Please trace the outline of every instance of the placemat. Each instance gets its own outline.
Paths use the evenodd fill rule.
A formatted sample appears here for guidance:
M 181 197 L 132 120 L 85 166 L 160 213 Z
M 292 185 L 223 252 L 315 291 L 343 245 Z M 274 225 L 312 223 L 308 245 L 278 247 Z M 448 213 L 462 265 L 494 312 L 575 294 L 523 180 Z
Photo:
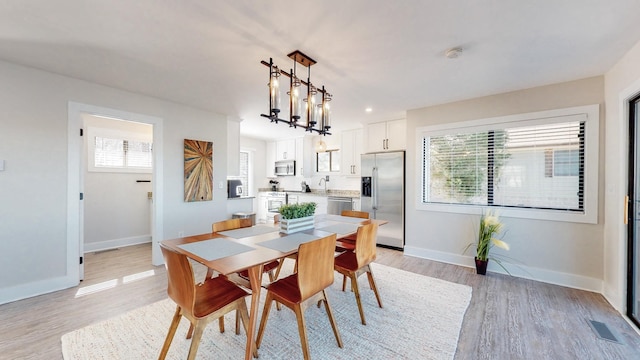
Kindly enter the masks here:
M 208 261 L 210 261 L 254 250 L 254 248 L 231 240 L 223 239 L 211 239 L 208 240 L 179 245 L 178 247 Z
M 218 232 L 219 234 L 233 238 L 238 239 L 253 236 L 260 235 L 272 232 L 279 231 L 278 227 L 260 226 L 252 226 L 254 227 L 249 227 L 230 230 Z
M 348 234 L 357 232 L 357 230 L 359 226 L 354 224 L 340 223 L 338 224 L 330 225 L 325 227 L 317 228 L 317 230 L 320 230 L 338 234 Z
M 288 252 L 298 248 L 299 245 L 313 240 L 319 239 L 320 237 L 311 234 L 301 233 L 295 233 L 283 237 L 258 243 L 258 245 L 272 249 L 282 252 Z
M 344 216 L 332 214 L 327 214 L 324 218 L 324 220 L 335 221 L 337 222 L 348 223 L 358 224 L 368 219 L 365 219 L 361 218 Z

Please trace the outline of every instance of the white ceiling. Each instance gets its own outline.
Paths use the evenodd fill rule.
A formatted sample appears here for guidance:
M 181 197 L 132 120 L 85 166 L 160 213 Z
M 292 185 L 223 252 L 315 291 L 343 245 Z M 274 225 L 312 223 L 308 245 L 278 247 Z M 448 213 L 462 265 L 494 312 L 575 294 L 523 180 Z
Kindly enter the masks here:
M 259 1 L 111 0 L 3 0 L 0 4 L 0 59 L 242 118 L 241 133 L 262 138 L 279 138 L 302 133 L 300 129 L 291 132 L 284 124 L 273 125 L 259 115 L 268 109 L 268 69 L 259 62 L 271 58 L 285 70 L 294 65 L 286 55 L 297 48 L 319 62 L 311 68 L 311 80 L 317 86 L 325 85 L 334 96 L 332 105 L 335 130 L 352 128 L 362 123 L 403 118 L 409 109 L 604 74 L 640 39 L 640 0 L 549 0 L 527 1 L 501 0 L 472 1 L 466 0 L 349 0 L 298 1 L 282 0 Z M 462 57 L 449 60 L 443 55 L 448 48 L 463 47 Z M 373 107 L 373 113 L 365 114 L 365 107 Z

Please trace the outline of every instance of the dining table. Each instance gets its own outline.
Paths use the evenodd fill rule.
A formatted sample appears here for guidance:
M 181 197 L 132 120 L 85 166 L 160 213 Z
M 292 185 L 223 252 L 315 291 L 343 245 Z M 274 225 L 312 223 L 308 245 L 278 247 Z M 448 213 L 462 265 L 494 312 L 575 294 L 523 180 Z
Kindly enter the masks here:
M 162 241 L 163 245 L 225 276 L 247 270 L 251 295 L 251 303 L 245 355 L 246 360 L 251 359 L 255 344 L 255 331 L 258 318 L 259 304 L 264 264 L 296 254 L 299 244 L 331 235 L 336 233 L 337 245 L 341 244 L 340 240 L 355 234 L 359 226 L 369 221 L 381 225 L 386 224 L 385 220 L 348 217 L 337 215 L 324 214 L 315 216 L 313 229 L 303 231 L 290 234 L 281 233 L 278 224 L 260 224 L 249 227 L 213 233 L 200 234 Z

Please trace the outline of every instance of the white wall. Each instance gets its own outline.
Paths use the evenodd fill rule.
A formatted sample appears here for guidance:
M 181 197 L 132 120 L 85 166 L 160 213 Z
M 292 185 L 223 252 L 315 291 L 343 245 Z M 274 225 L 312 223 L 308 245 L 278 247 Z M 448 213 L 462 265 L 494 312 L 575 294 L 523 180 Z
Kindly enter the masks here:
M 92 160 L 88 145 L 91 140 L 89 128 L 111 129 L 130 134 L 138 134 L 142 137 L 152 139 L 152 125 L 126 121 L 111 120 L 88 115 L 84 115 L 84 149 L 86 161 L 82 165 L 84 171 L 84 252 L 88 252 L 109 249 L 151 241 L 151 201 L 148 197 L 148 192 L 152 192 L 152 186 L 150 182 L 137 182 L 137 180 L 151 181 L 152 173 L 137 173 L 89 171 L 89 164 Z
M 626 161 L 628 157 L 628 109 L 626 104 L 627 100 L 640 92 L 640 41 L 615 65 L 605 75 L 605 85 L 606 113 L 605 184 L 604 253 L 604 294 L 615 308 L 624 313 L 626 306 L 627 231 L 624 222 L 623 204 L 627 191 L 628 167 Z
M 187 235 L 208 232 L 212 221 L 226 218 L 226 126 L 226 116 L 87 82 L 0 61 L 0 108 L 2 112 L 0 123 L 0 159 L 7 161 L 5 171 L 0 173 L 0 245 L 3 250 L 0 256 L 0 273 L 12 276 L 0 276 L 0 303 L 55 290 L 67 285 L 67 238 L 72 237 L 67 228 L 67 183 L 72 180 L 68 178 L 68 109 L 69 101 L 163 118 L 163 159 L 163 191 L 162 226 L 164 238 L 176 238 L 181 230 Z M 184 203 L 183 156 L 183 139 L 214 141 L 214 200 L 206 202 Z
M 597 291 L 601 291 L 603 276 L 603 170 L 603 156 L 601 156 L 599 174 L 599 220 L 597 225 L 509 218 L 504 218 L 508 231 L 505 239 L 512 247 L 507 255 L 523 263 L 520 268 L 512 266 L 508 270 L 523 277 Z M 415 132 L 417 127 L 532 112 L 604 103 L 604 77 L 595 77 L 586 79 L 435 106 L 412 110 L 407 112 L 407 164 L 416 164 L 417 154 Z M 470 266 L 473 264 L 473 252 L 462 257 L 462 252 L 467 244 L 475 240 L 478 217 L 473 215 L 419 211 L 415 207 L 418 186 L 416 167 L 409 165 L 407 169 L 406 244 L 405 253 L 411 255 Z M 603 128 L 603 106 L 601 106 L 601 132 Z M 494 263 L 490 270 L 501 271 Z

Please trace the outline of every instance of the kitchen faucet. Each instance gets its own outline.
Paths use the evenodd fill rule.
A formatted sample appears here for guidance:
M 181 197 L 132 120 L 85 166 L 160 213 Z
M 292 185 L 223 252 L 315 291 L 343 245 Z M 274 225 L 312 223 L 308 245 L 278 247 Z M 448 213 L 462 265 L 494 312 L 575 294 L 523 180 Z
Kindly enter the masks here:
M 326 195 L 327 189 L 327 183 L 329 180 L 329 176 L 327 175 L 325 179 L 324 177 L 320 179 L 319 185 L 322 185 L 323 180 L 324 182 L 324 191 Z

